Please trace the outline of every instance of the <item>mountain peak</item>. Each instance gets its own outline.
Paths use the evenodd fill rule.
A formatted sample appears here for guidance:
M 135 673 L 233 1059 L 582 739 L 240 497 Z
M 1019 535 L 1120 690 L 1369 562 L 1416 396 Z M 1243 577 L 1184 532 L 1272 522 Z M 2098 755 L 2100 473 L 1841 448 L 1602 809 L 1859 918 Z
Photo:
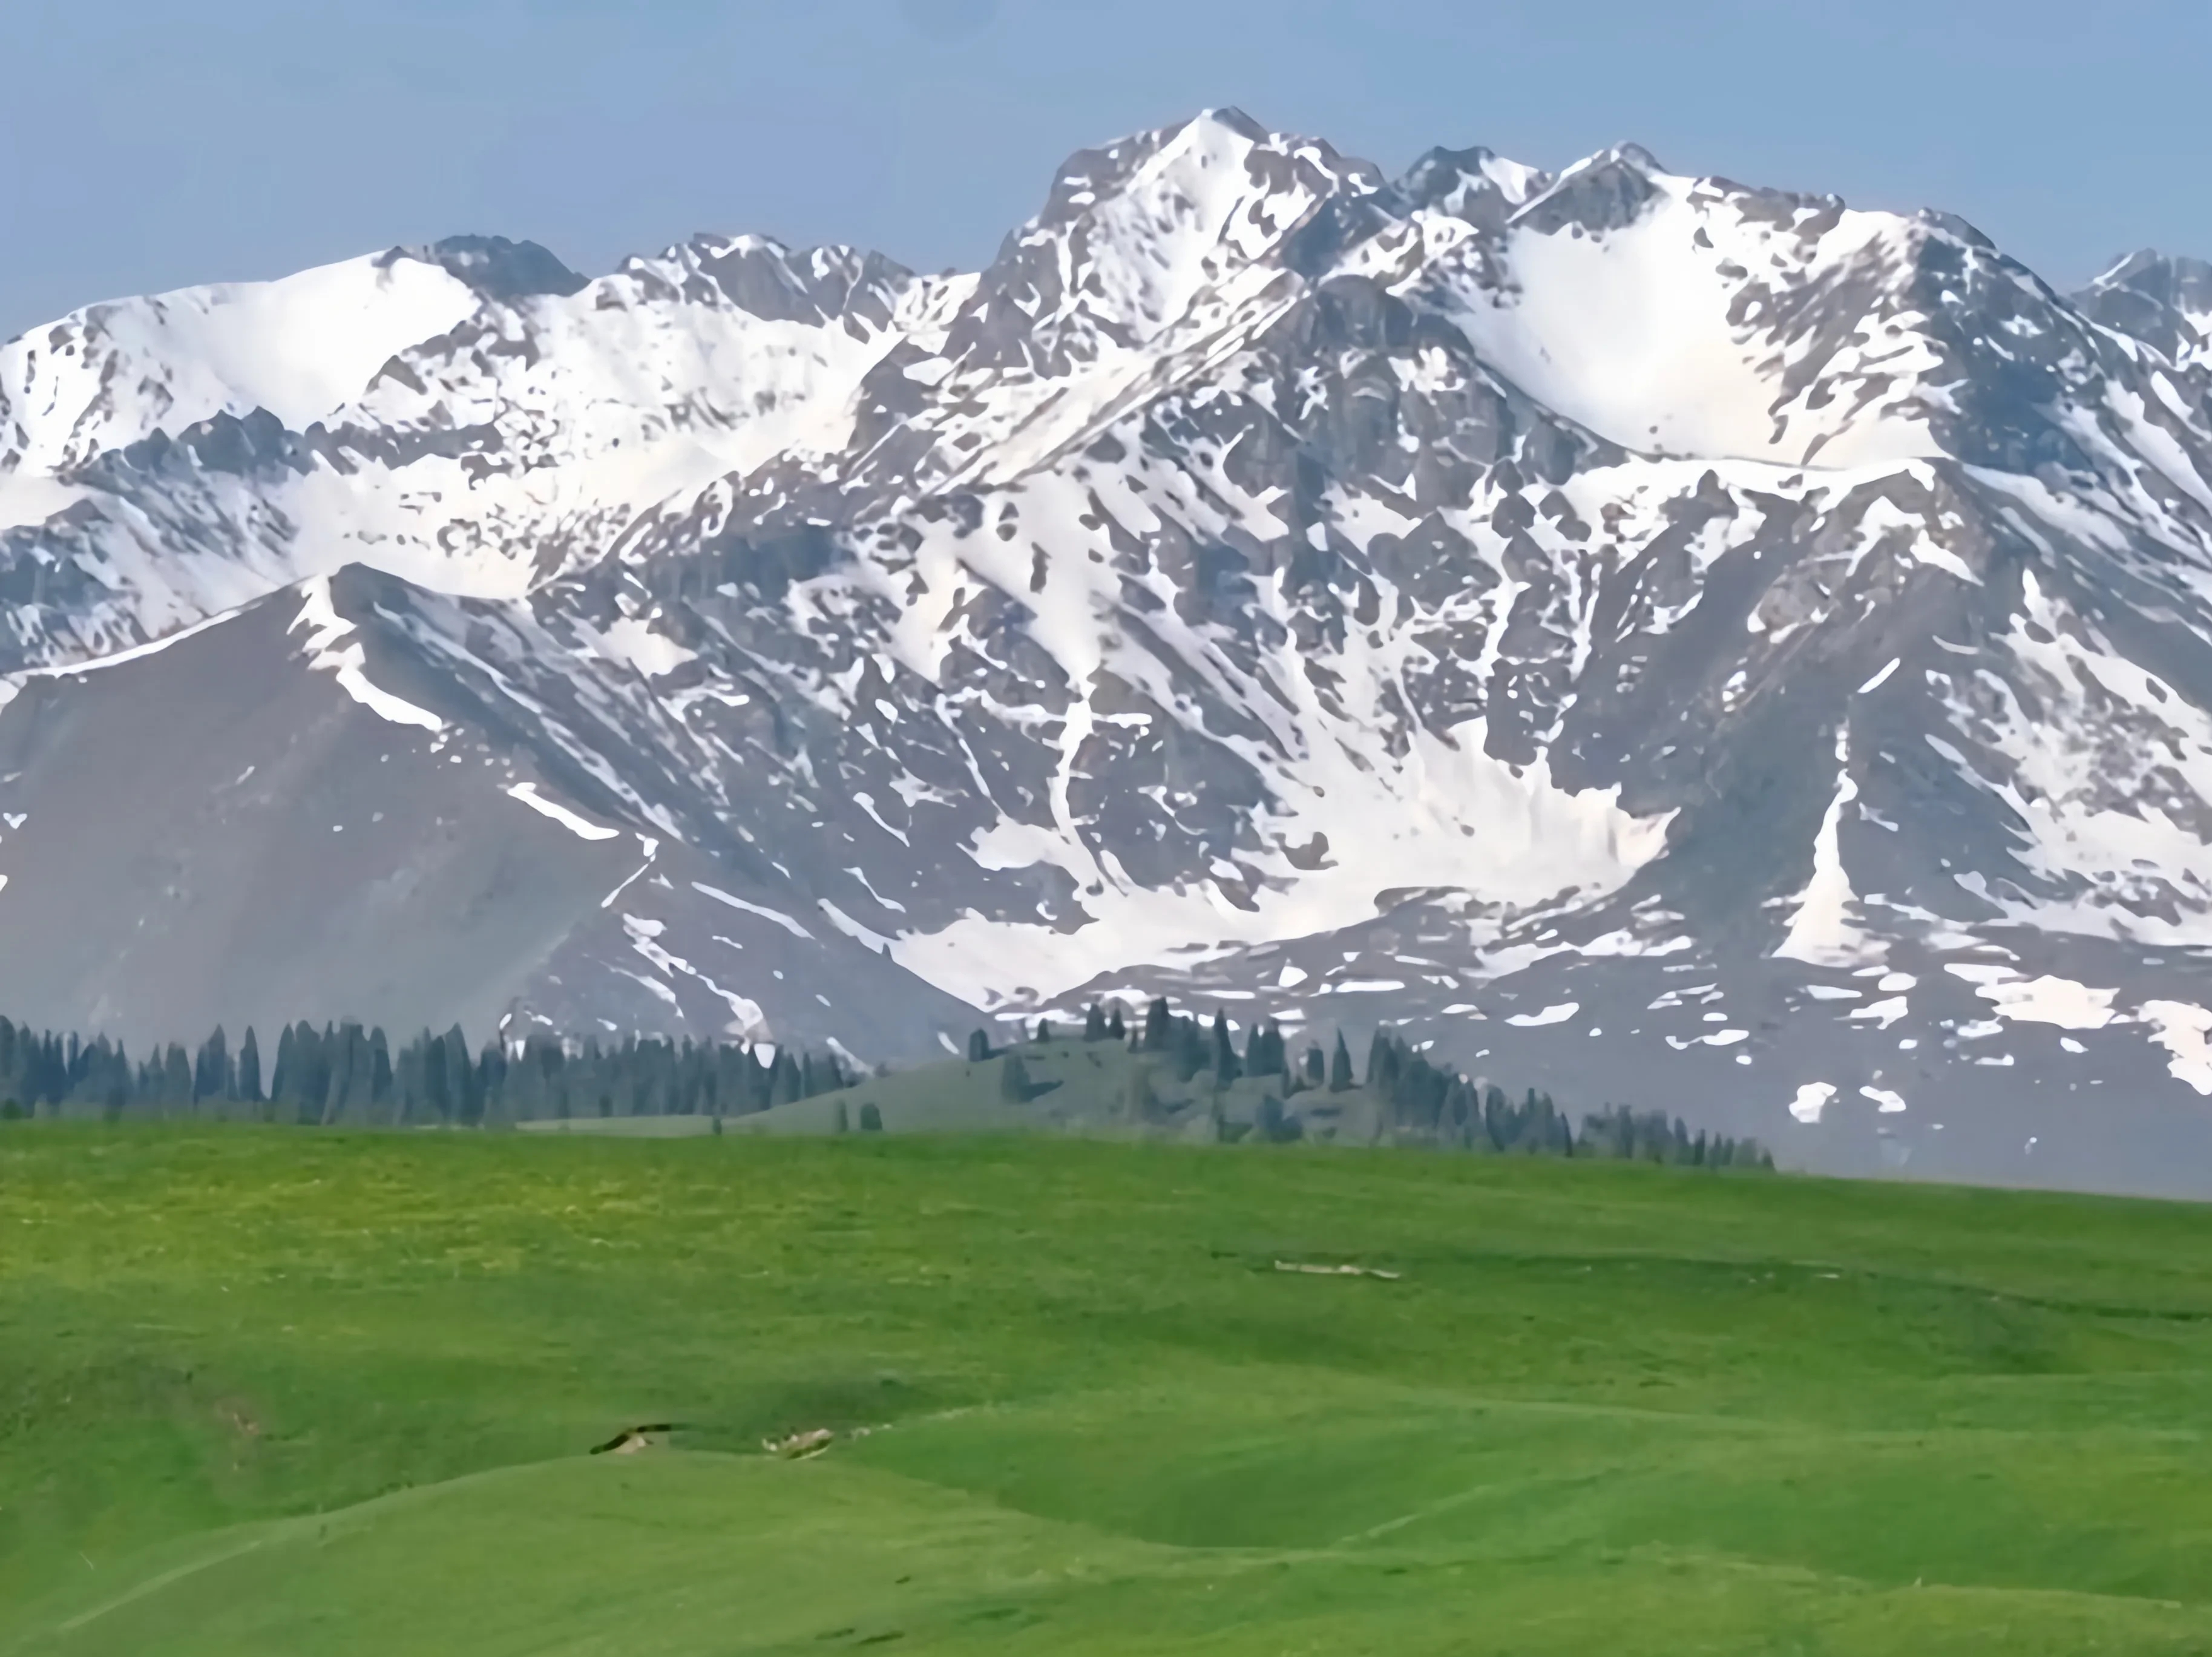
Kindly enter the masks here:
M 1185 129 L 1200 126 L 1218 127 L 1255 143 L 1266 143 L 1273 136 L 1269 129 L 1239 108 L 1231 105 L 1204 109 L 1184 125 Z
M 2150 345 L 2179 364 L 2212 358 L 2212 262 L 2165 254 L 2145 247 L 2120 258 L 2071 298 L 2075 306 L 2094 321 Z
M 1410 207 L 1442 212 L 1493 230 L 1500 227 L 1506 217 L 1553 183 L 1551 173 L 1503 157 L 1486 147 L 1477 146 L 1456 150 L 1438 147 L 1427 151 L 1410 167 L 1395 188 Z
M 489 300 L 507 301 L 544 294 L 566 296 L 581 290 L 588 279 L 572 270 L 544 247 L 532 241 L 516 242 L 502 236 L 454 235 L 422 246 L 392 248 L 377 258 L 378 268 L 387 269 L 398 259 L 410 258 L 441 268 Z

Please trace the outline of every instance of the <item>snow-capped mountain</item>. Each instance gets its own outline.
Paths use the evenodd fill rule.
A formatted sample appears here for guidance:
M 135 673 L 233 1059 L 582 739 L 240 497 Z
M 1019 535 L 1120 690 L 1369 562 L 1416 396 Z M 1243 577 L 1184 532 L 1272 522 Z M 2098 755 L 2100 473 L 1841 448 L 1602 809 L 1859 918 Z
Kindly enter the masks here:
M 2212 1181 L 2212 266 L 2138 253 L 2069 299 L 1947 215 L 1898 215 L 1671 173 L 1626 146 L 1553 174 L 1478 150 L 1431 152 L 1401 178 L 1225 111 L 1072 158 L 1039 212 L 981 273 L 921 278 L 875 255 L 704 236 L 588 282 L 533 246 L 465 239 L 247 286 L 100 305 L 0 349 L 0 663 L 21 689 L 0 716 L 0 1000 L 42 1021 L 162 1035 L 220 1017 L 477 1016 L 837 1041 L 866 1059 L 934 1049 L 975 1015 L 1067 1009 L 1109 989 L 1356 1030 L 1385 1019 L 1507 1084 L 1671 1110 L 1815 1164 L 2205 1192 Z

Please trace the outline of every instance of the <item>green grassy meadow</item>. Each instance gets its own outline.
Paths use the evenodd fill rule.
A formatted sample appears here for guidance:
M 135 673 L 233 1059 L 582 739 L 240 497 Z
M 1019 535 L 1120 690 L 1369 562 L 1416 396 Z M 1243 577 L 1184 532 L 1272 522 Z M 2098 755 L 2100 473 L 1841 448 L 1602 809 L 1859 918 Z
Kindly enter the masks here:
M 59 1127 L 0 1129 L 0 1654 L 467 1654 L 467 1657 L 871 1651 L 1016 1654 L 2082 1653 L 2212 1650 L 2212 1210 L 2054 1196 L 1309 1146 L 1200 1148 L 1048 1136 L 412 1134 Z M 631 1456 L 586 1454 L 627 1426 L 678 1423 L 669 1443 Z M 823 1427 L 839 1436 L 807 1460 L 765 1454 L 762 1440 Z M 1281 1272 L 1276 1261 L 1379 1266 L 1398 1278 Z

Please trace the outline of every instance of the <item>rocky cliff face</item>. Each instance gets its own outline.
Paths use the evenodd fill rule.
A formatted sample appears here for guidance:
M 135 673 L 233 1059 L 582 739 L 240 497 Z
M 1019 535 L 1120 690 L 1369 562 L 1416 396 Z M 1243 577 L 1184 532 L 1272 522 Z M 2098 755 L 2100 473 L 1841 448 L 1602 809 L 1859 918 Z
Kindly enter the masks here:
M 0 833 L 0 1000 L 52 1021 L 170 1030 L 185 1014 L 391 1017 L 406 983 L 497 1017 L 838 1041 L 866 1058 L 929 1050 L 974 1014 L 1068 1007 L 1109 989 L 1357 1029 L 1387 1019 L 1474 1069 L 1582 1102 L 1660 1107 L 1825 1165 L 2186 1190 L 2212 1189 L 2212 405 L 2206 267 L 2137 254 L 2069 300 L 1948 216 L 1899 217 L 1669 173 L 1631 147 L 1551 175 L 1477 150 L 1431 153 L 1400 179 L 1227 112 L 1075 157 L 988 270 L 925 279 L 872 255 L 703 238 L 588 283 L 540 250 L 479 239 L 395 252 L 274 283 L 101 306 L 0 349 L 0 653 L 22 689 L 0 718 L 11 832 Z M 283 932 L 281 949 L 189 919 L 223 907 Z M 308 756 L 331 793 L 238 783 Z M 213 847 L 282 844 L 226 885 Z M 82 962 L 61 974 L 27 965 L 76 928 Z M 145 941 L 151 913 L 178 916 L 172 947 Z

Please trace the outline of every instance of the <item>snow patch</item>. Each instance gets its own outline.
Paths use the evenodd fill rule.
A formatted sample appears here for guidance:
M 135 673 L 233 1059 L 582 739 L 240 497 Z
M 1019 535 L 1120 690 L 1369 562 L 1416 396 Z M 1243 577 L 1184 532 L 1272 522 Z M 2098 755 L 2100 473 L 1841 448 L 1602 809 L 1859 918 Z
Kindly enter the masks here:
M 2156 999 L 2144 1002 L 2139 1011 L 2142 1018 L 2152 1025 L 2152 1040 L 2169 1052 L 2169 1072 L 2202 1096 L 2212 1096 L 2212 1011 L 2197 1005 L 2173 1000 Z
M 1998 1019 L 2047 1023 L 2069 1029 L 2100 1029 L 2113 1022 L 2116 990 L 2094 988 L 2075 980 L 2053 975 L 2029 978 L 2003 965 L 1978 962 L 1954 962 L 1946 964 L 1947 972 L 1976 986 L 1976 995 L 1992 1002 Z
M 1580 1011 L 1580 1003 L 1570 1001 L 1548 1006 L 1540 1012 L 1510 1016 L 1504 1022 L 1510 1025 L 1526 1028 L 1545 1027 L 1565 1022 L 1574 1017 Z
M 781 912 L 743 900 L 712 885 L 695 881 L 691 883 L 695 890 L 728 907 L 768 920 L 780 926 L 795 937 L 811 941 L 813 936 L 799 921 Z
M 1818 1124 L 1826 1106 L 1836 1096 L 1838 1089 L 1832 1083 L 1815 1082 L 1801 1085 L 1789 1108 L 1790 1114 L 1798 1122 L 1808 1125 Z
M 623 616 L 600 633 L 589 635 L 595 651 L 604 659 L 629 665 L 647 678 L 660 677 L 696 659 L 698 653 L 653 630 L 647 621 Z
M 506 791 L 508 795 L 544 816 L 557 822 L 586 841 L 599 841 L 618 837 L 622 830 L 592 822 L 574 811 L 539 794 L 534 782 L 523 782 L 511 786 Z
M 1857 900 L 1842 856 L 1839 831 L 1847 810 L 1858 797 L 1858 786 L 1849 768 L 1848 729 L 1839 729 L 1836 737 L 1837 786 L 1814 838 L 1813 874 L 1800 895 L 1784 940 L 1774 952 L 1776 957 L 1824 966 L 1852 965 L 1865 957 L 1866 944 L 1851 915 Z

